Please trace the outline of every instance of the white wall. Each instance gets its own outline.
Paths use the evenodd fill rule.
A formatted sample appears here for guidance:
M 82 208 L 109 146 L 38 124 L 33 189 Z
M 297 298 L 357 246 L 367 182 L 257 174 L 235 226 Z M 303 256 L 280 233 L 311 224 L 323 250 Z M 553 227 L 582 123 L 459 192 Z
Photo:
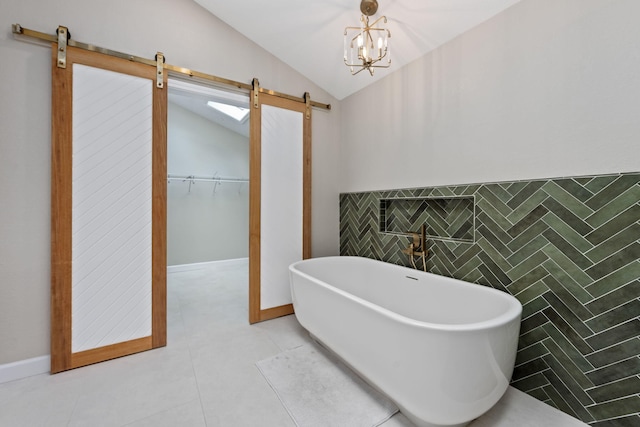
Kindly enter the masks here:
M 341 192 L 359 191 L 624 172 L 640 171 L 640 24 L 640 0 L 523 0 L 495 17 L 342 102 Z
M 249 184 L 201 182 L 190 183 L 172 179 L 167 188 L 167 265 L 177 265 L 248 257 L 249 201 Z M 168 157 L 167 161 L 168 173 L 177 175 L 218 176 L 245 179 L 249 177 L 249 138 L 210 121 L 170 101 L 168 107 Z
M 340 110 L 335 100 L 305 78 L 248 40 L 190 0 L 113 0 L 105 1 L 67 0 L 54 1 L 34 0 L 9 1 L 1 0 L 0 5 L 0 125 L 0 365 L 49 354 L 50 172 L 50 121 L 51 111 L 50 52 L 48 48 L 14 40 L 10 24 L 18 23 L 28 28 L 53 34 L 58 25 L 68 26 L 73 39 L 149 58 L 160 50 L 166 55 L 168 63 L 248 83 L 256 76 L 265 88 L 300 96 L 308 90 L 314 100 L 330 103 L 336 108 L 330 112 L 314 110 L 314 134 L 313 255 L 337 254 L 338 250 L 338 180 L 333 170 L 338 151 Z

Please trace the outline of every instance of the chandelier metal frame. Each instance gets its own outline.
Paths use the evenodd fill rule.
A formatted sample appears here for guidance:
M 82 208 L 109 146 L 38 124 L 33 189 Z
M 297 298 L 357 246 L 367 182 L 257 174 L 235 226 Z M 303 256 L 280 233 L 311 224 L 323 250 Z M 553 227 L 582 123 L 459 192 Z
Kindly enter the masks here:
M 372 23 L 369 23 L 369 17 L 377 12 L 378 5 L 376 0 L 362 0 L 360 7 L 362 14 L 360 20 L 362 26 L 356 27 L 346 27 L 344 33 L 344 62 L 350 69 L 352 75 L 355 75 L 366 69 L 373 77 L 375 68 L 388 68 L 391 63 L 390 52 L 388 40 L 391 36 L 390 31 L 386 28 L 387 20 L 386 16 L 381 16 Z

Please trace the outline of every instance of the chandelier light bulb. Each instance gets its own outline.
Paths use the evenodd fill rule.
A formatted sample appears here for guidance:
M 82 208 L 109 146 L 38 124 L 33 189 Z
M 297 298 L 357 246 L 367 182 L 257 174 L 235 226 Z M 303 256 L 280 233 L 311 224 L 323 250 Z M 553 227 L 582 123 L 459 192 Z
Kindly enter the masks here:
M 390 51 L 388 43 L 388 39 L 391 35 L 386 26 L 387 22 L 386 16 L 381 16 L 370 23 L 368 18 L 376 13 L 378 4 L 376 0 L 361 0 L 361 11 L 360 26 L 356 27 L 346 27 L 344 31 L 344 62 L 349 68 L 353 76 L 366 69 L 373 76 L 375 68 L 387 68 L 391 65 L 390 56 Z

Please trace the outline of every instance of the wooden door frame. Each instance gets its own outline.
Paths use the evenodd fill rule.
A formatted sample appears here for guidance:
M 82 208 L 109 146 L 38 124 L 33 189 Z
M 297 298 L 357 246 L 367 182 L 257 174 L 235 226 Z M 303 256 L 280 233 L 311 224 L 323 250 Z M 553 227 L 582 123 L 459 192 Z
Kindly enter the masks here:
M 57 43 L 52 45 L 52 154 L 51 213 L 51 374 L 62 371 L 166 345 L 166 223 L 167 91 L 156 87 L 156 68 L 151 66 L 73 47 L 67 47 L 67 68 L 59 68 L 57 62 Z M 153 83 L 152 180 L 152 336 L 75 353 L 72 353 L 71 320 L 72 250 L 72 109 L 73 67 L 75 63 L 150 79 L 149 85 Z M 167 76 L 164 75 L 165 89 Z
M 304 103 L 264 93 L 256 93 L 256 89 L 251 91 L 250 99 L 259 98 L 257 107 L 252 106 L 250 114 L 250 221 L 249 228 L 249 320 L 251 324 L 294 313 L 293 305 L 289 304 L 261 310 L 261 278 L 260 274 L 261 238 L 261 144 L 261 108 L 263 104 L 294 111 L 302 113 L 303 127 L 303 200 L 302 213 L 303 217 L 302 244 L 303 259 L 311 258 L 311 191 L 312 165 L 311 124 L 311 109 Z

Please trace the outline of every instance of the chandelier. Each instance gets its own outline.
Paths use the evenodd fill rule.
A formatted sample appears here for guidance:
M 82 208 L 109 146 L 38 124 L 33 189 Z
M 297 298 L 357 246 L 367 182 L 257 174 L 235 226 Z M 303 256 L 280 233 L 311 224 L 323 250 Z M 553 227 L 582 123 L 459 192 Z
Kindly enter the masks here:
M 361 0 L 360 8 L 362 15 L 360 19 L 361 25 L 358 27 L 346 27 L 344 33 L 344 62 L 350 69 L 352 75 L 357 74 L 366 69 L 373 76 L 375 68 L 388 68 L 391 63 L 388 40 L 391 36 L 390 31 L 386 28 L 387 20 L 386 16 L 381 16 L 372 23 L 369 23 L 369 17 L 375 14 L 378 8 L 377 0 Z

